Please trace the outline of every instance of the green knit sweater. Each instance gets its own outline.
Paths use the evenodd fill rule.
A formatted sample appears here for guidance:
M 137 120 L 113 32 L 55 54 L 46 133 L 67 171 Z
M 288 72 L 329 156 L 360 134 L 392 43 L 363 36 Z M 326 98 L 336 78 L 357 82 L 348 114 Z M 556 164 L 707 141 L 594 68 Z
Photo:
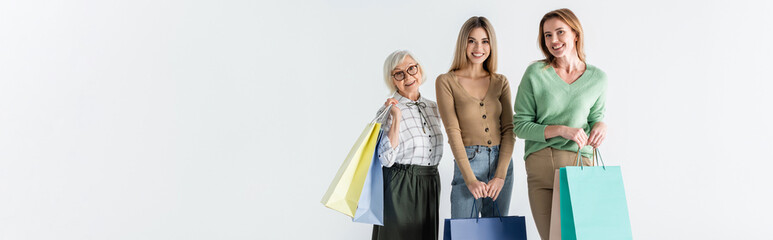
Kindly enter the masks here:
M 519 86 L 515 100 L 514 108 L 515 114 L 513 118 L 514 124 L 514 131 L 517 137 L 525 139 L 525 149 L 524 160 L 532 153 L 547 147 L 576 152 L 578 147 L 573 141 L 560 137 L 545 139 L 545 128 L 549 125 L 563 125 L 575 128 L 583 128 L 588 135 L 594 123 L 602 121 L 604 117 L 607 83 L 607 78 L 604 72 L 590 64 L 586 64 L 586 70 L 581 77 L 571 84 L 564 82 L 557 74 L 553 68 L 540 61 L 530 65 L 525 72 Z M 592 154 L 592 147 L 586 145 L 582 151 L 582 156 L 590 158 Z

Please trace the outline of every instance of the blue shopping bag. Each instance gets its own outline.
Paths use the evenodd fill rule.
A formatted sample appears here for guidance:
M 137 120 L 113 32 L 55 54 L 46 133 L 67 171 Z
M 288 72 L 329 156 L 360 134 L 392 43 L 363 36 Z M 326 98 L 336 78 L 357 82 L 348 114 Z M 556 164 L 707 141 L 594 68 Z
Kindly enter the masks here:
M 391 107 L 378 112 L 377 116 L 368 124 L 357 140 L 342 164 L 321 201 L 324 206 L 345 214 L 350 217 L 354 218 L 362 195 L 362 191 L 365 185 L 372 186 L 364 183 L 370 174 L 373 163 L 373 157 L 376 153 L 377 144 L 382 134 L 381 127 Z M 381 164 L 377 161 L 379 168 Z
M 479 218 L 476 213 L 475 217 L 455 219 L 445 219 L 444 226 L 444 240 L 506 240 L 504 239 L 522 240 L 526 240 L 525 217 L 521 216 L 503 216 L 488 218 Z M 473 201 L 473 213 L 476 212 L 475 201 Z M 498 208 L 495 201 L 495 206 L 498 212 Z
M 371 224 L 383 226 L 384 199 L 383 180 L 383 172 L 381 163 L 378 157 L 379 153 L 377 149 L 374 153 L 369 171 L 364 184 L 353 220 L 355 222 Z M 384 133 L 383 129 L 380 129 L 376 146 L 382 141 L 382 137 Z
M 632 239 L 632 234 L 621 171 L 620 166 L 604 166 L 602 159 L 602 166 L 569 166 L 560 169 L 560 186 L 561 240 L 619 240 Z M 598 160 L 600 156 L 599 150 L 594 150 L 594 157 Z M 578 151 L 578 163 L 580 157 Z

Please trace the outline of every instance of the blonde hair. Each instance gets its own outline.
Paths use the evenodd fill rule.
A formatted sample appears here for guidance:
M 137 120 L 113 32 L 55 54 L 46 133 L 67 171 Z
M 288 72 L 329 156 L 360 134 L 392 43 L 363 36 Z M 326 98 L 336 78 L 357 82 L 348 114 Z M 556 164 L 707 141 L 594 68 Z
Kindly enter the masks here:
M 487 32 L 490 48 L 490 54 L 483 64 L 483 68 L 490 73 L 496 72 L 497 64 L 497 45 L 496 36 L 492 25 L 485 17 L 479 16 L 474 16 L 467 20 L 463 25 L 460 30 L 457 40 L 456 48 L 452 65 L 448 72 L 465 68 L 471 64 L 467 56 L 467 41 L 471 32 L 477 28 L 482 28 Z
M 426 77 L 423 66 L 419 61 L 413 54 L 406 50 L 398 50 L 393 52 L 387 57 L 385 61 L 383 70 L 385 83 L 391 93 L 395 92 L 397 89 L 392 80 L 392 72 L 398 64 L 399 65 L 408 55 L 415 61 L 419 68 L 419 72 L 422 76 L 421 83 L 422 84 L 426 81 Z
M 542 61 L 549 65 L 555 62 L 555 57 L 550 53 L 544 37 L 544 24 L 548 19 L 557 18 L 561 20 L 569 26 L 574 31 L 577 36 L 577 40 L 575 46 L 576 51 L 580 61 L 585 62 L 584 43 L 584 36 L 582 27 L 579 20 L 573 12 L 566 8 L 554 10 L 545 14 L 539 24 L 539 36 L 538 40 L 541 51 L 545 57 Z

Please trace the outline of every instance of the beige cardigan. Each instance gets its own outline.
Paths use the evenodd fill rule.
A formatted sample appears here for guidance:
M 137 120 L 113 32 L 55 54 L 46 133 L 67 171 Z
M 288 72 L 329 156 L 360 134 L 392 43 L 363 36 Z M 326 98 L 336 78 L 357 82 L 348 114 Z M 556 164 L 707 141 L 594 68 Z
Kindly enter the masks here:
M 511 93 L 508 81 L 504 75 L 493 73 L 491 77 L 489 87 L 483 100 L 478 99 L 469 94 L 461 85 L 453 71 L 438 76 L 436 83 L 436 93 L 438 109 L 445 127 L 451 149 L 453 154 L 466 182 L 476 179 L 470 167 L 469 161 L 458 161 L 461 159 L 468 160 L 464 146 L 476 145 L 491 146 L 500 145 L 499 160 L 495 176 L 505 180 L 515 141 L 515 135 L 513 131 L 513 111 Z

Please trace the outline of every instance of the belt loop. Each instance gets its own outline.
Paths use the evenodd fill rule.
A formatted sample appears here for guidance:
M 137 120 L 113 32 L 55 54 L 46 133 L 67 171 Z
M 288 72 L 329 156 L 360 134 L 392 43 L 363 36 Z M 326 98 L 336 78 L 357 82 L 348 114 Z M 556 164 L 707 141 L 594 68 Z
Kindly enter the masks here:
M 550 154 L 551 163 L 552 167 L 552 172 L 555 172 L 556 169 L 555 164 L 555 159 L 553 153 L 554 148 L 548 147 L 548 150 Z

